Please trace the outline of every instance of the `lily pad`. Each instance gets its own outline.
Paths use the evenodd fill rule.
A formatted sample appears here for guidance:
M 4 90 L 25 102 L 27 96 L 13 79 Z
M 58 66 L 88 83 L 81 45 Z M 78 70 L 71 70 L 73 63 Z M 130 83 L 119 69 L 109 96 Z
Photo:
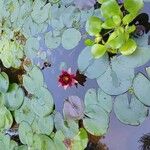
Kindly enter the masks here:
M 32 124 L 31 126 L 33 130 L 33 132 L 38 133 L 36 134 L 41 134 L 50 135 L 53 130 L 54 126 L 53 116 L 51 114 L 50 116 L 42 117 L 36 117 L 36 118 Z
M 85 111 L 85 115 L 88 116 L 84 118 L 83 121 L 84 128 L 91 134 L 96 136 L 100 136 L 104 135 L 107 131 L 109 122 L 109 117 L 107 113 L 98 105 L 94 105 L 94 104 L 92 105 L 88 105 L 90 106 L 86 107 Z
M 111 96 L 110 96 L 105 93 L 99 88 L 97 92 L 95 89 L 90 89 L 86 92 L 84 102 L 86 107 L 90 106 L 91 105 L 99 105 L 99 107 L 103 108 L 106 112 L 110 113 L 112 109 L 112 100 Z
M 11 113 L 5 106 L 1 106 L 0 109 L 0 121 L 1 119 L 0 124 L 0 131 L 6 130 L 10 128 L 12 126 L 13 122 L 13 118 Z
M 70 28 L 66 30 L 65 30 L 62 36 L 62 45 L 66 50 L 70 50 L 77 46 L 81 39 L 81 33 L 77 30 L 74 28 Z
M 142 103 L 148 106 L 150 106 L 150 98 L 149 100 L 150 94 L 150 82 L 143 74 L 139 73 L 135 78 L 133 82 L 133 86 L 134 92 L 135 94 Z
M 53 32 L 50 31 L 46 33 L 45 36 L 45 43 L 48 48 L 53 49 L 57 48 L 60 44 L 61 42 L 61 37 L 60 32 L 56 37 Z
M 5 95 L 5 103 L 6 105 L 9 109 L 10 110 L 12 111 L 17 109 L 22 105 L 24 98 L 24 94 L 23 90 L 16 84 L 14 83 L 12 84 L 11 84 L 8 91 Z
M 127 96 L 127 94 L 123 94 L 125 95 L 121 95 L 116 98 L 114 105 L 114 110 L 116 115 L 119 120 L 125 124 L 134 125 L 139 125 L 144 121 L 148 114 L 148 108 L 141 103 L 133 94 L 132 97 L 130 101 L 129 100 Z
M 8 76 L 5 72 L 1 72 L 0 75 L 0 92 L 3 93 L 7 92 L 9 85 L 9 80 Z
M 14 150 L 18 145 L 15 141 L 11 140 L 9 136 L 7 135 L 2 134 L 4 133 L 0 133 L 0 137 L 1 141 L 0 139 L 0 145 L 1 149 L 6 150 Z
M 86 47 L 80 54 L 78 58 L 78 67 L 81 72 L 85 73 L 85 74 L 88 78 L 93 79 L 97 78 L 103 74 L 107 69 L 108 65 L 109 67 L 108 55 L 106 54 L 102 57 L 98 59 L 96 59 L 92 56 L 90 47 Z
M 75 96 L 71 96 L 66 100 L 65 100 L 63 109 L 63 113 L 66 120 L 71 119 L 75 120 L 79 120 L 83 118 L 84 114 L 84 104 L 83 102 L 79 97 Z
M 49 89 L 47 89 L 43 87 L 40 88 L 40 89 L 36 91 L 36 97 L 33 97 L 31 100 L 31 104 L 32 110 L 39 116 L 43 116 L 41 117 L 51 114 L 53 110 L 54 104 L 53 98 L 51 94 L 48 90 Z
M 14 114 L 16 122 L 19 123 L 21 123 L 22 121 L 29 122 L 27 123 L 31 124 L 35 118 L 35 114 L 32 109 L 31 106 L 31 100 L 29 98 L 25 97 L 24 100 L 23 105 L 17 110 L 15 110 Z
M 29 123 L 23 121 L 23 122 L 20 123 L 18 131 L 19 131 L 19 137 L 20 141 L 24 144 L 28 144 L 26 145 L 31 146 L 33 143 L 33 132 L 31 127 Z
M 125 92 L 131 87 L 133 78 L 134 78 L 134 70 L 129 68 L 121 67 L 121 66 L 118 62 L 114 61 L 112 61 L 112 66 L 108 68 L 106 72 L 101 76 L 97 79 L 98 84 L 102 90 L 106 93 L 110 95 L 117 95 L 121 94 Z
M 28 75 L 24 75 L 23 78 L 23 84 L 25 88 L 29 93 L 34 94 L 44 85 L 44 79 L 43 75 L 41 71 L 38 67 L 34 66 L 27 74 Z

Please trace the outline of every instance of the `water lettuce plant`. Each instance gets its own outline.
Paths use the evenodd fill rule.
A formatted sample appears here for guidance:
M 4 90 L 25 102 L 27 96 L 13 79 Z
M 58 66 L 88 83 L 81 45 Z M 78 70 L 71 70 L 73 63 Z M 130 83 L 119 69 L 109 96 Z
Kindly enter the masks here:
M 106 52 L 106 51 L 115 54 L 129 55 L 133 53 L 136 49 L 137 48 L 137 44 L 136 43 L 132 37 L 132 33 L 136 30 L 136 27 L 132 22 L 139 13 L 144 4 L 142 0 L 138 1 L 131 1 L 125 0 L 124 3 L 123 3 L 119 5 L 116 0 L 109 0 L 103 1 L 99 0 L 98 2 L 102 5 L 100 9 L 101 13 L 101 18 L 94 16 L 92 16 L 87 20 L 86 25 L 86 30 L 90 36 L 94 36 L 96 38 L 95 39 L 92 43 L 91 40 L 86 41 L 87 46 L 88 45 L 92 45 L 91 51 L 93 55 L 95 58 L 99 58 L 103 56 Z M 132 6 L 136 6 L 133 9 Z

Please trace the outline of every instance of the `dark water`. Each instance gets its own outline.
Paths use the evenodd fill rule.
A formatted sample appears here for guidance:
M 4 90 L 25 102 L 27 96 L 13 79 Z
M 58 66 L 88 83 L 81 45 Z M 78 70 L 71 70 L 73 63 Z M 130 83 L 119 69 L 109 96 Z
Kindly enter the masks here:
M 63 105 L 64 99 L 71 95 L 76 95 L 83 99 L 86 92 L 89 88 L 98 88 L 97 84 L 95 80 L 88 80 L 83 88 L 80 86 L 77 88 L 74 87 L 66 90 L 62 89 L 64 88 L 58 87 L 58 83 L 57 78 L 59 76 L 60 72 L 60 66 L 61 62 L 66 62 L 67 66 L 67 68 L 71 67 L 74 74 L 77 69 L 77 59 L 79 54 L 83 49 L 85 47 L 82 40 L 79 45 L 74 49 L 70 51 L 68 51 L 64 49 L 60 46 L 58 49 L 51 51 L 49 58 L 52 63 L 52 67 L 43 71 L 44 73 L 46 84 L 47 84 L 50 91 L 52 92 L 56 106 L 56 110 L 62 112 Z M 139 145 L 138 141 L 141 136 L 145 133 L 149 133 L 150 131 L 150 118 L 147 118 L 143 124 L 137 127 L 129 126 L 123 124 L 119 122 L 113 112 L 112 111 L 110 118 L 110 127 L 106 136 L 104 140 L 103 141 L 109 148 L 109 150 L 138 150 Z M 146 12 L 150 14 L 150 4 L 145 4 L 145 7 L 144 12 Z M 44 41 L 42 41 L 41 44 L 41 49 L 45 50 L 49 50 L 45 47 Z M 139 69 L 142 70 L 142 68 Z M 150 67 L 150 62 L 149 65 Z

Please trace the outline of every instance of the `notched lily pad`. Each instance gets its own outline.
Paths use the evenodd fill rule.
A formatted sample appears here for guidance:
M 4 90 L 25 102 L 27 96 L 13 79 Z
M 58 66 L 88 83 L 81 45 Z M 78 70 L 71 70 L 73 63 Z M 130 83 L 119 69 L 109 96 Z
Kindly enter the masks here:
M 85 73 L 85 74 L 88 78 L 93 79 L 97 78 L 103 74 L 107 69 L 107 68 L 109 65 L 108 56 L 107 54 L 102 57 L 98 59 L 96 59 L 92 56 L 90 47 L 86 47 L 80 54 L 78 58 L 78 67 L 81 72 Z
M 70 50 L 77 46 L 81 39 L 81 33 L 77 30 L 74 28 L 70 28 L 66 30 L 65 30 L 62 36 L 62 45 L 66 50 Z
M 132 125 L 139 125 L 144 121 L 148 114 L 148 108 L 142 104 L 133 94 L 130 101 L 129 100 L 127 94 L 125 94 L 123 95 L 118 96 L 115 100 L 114 106 L 114 110 L 117 117 L 122 123 Z
M 135 94 L 142 103 L 148 106 L 150 106 L 150 98 L 149 100 L 150 96 L 150 82 L 143 74 L 139 73 L 135 78 L 133 82 L 133 86 L 134 92 Z

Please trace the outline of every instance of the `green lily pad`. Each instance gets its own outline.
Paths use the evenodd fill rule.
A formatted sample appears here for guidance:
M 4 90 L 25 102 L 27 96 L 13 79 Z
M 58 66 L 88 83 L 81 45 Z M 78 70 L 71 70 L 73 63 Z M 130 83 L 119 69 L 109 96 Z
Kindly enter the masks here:
M 8 89 L 9 85 L 9 80 L 8 76 L 5 72 L 1 72 L 0 75 L 0 92 L 2 93 L 6 93 Z
M 47 89 L 43 87 L 40 88 L 40 89 L 36 91 L 36 97 L 33 97 L 31 100 L 31 106 L 33 111 L 39 116 L 44 116 L 48 115 L 52 113 L 54 107 L 54 103 L 53 98 L 51 94 L 48 90 L 49 89 Z
M 108 65 L 109 67 L 108 55 L 106 54 L 102 57 L 98 59 L 94 59 L 91 53 L 91 51 L 90 47 L 86 47 L 80 54 L 78 58 L 78 67 L 81 72 L 85 73 L 86 76 L 91 79 L 97 78 L 103 74 L 107 69 Z M 99 69 L 100 68 L 102 69 Z
M 22 122 L 21 122 L 18 129 L 19 133 L 19 137 L 20 141 L 24 144 L 28 144 L 26 145 L 31 146 L 33 143 L 33 132 L 31 127 L 30 124 L 24 121 Z
M 64 134 L 60 131 L 58 130 L 55 134 L 54 138 L 54 142 L 56 147 L 56 150 L 60 150 L 59 149 L 63 150 L 67 150 L 67 148 L 64 143 L 65 138 Z
M 90 105 L 98 105 L 102 108 L 107 112 L 110 113 L 112 109 L 112 100 L 111 96 L 110 96 L 105 93 L 99 88 L 97 92 L 95 89 L 90 89 L 86 92 L 84 100 L 85 106 L 88 107 Z
M 24 94 L 23 90 L 16 84 L 15 83 L 11 84 L 9 88 L 7 93 L 5 95 L 5 104 L 9 110 L 13 111 L 17 109 L 22 105 L 24 98 Z
M 50 31 L 46 33 L 45 36 L 45 43 L 48 48 L 53 49 L 57 48 L 60 44 L 61 42 L 61 37 L 60 32 L 56 37 L 53 32 Z
M 114 61 L 112 60 L 111 68 L 110 66 L 105 73 L 101 76 L 98 78 L 97 79 L 98 84 L 101 89 L 106 93 L 110 95 L 118 95 L 123 93 L 127 91 L 131 87 L 133 78 L 134 78 L 134 70 L 130 68 L 122 67 L 121 66 L 117 61 Z M 118 58 L 114 58 L 114 60 L 116 59 Z
M 83 150 L 87 147 L 88 140 L 88 136 L 87 133 L 85 129 L 81 128 L 79 131 L 78 135 L 75 136 L 73 140 L 72 149 L 73 150 L 78 150 L 76 149 Z
M 31 100 L 29 98 L 25 97 L 24 100 L 24 101 L 21 107 L 17 110 L 15 110 L 14 114 L 15 120 L 17 123 L 21 123 L 22 121 L 29 122 L 27 123 L 31 124 L 35 118 L 35 114 L 32 109 L 31 106 Z
M 62 39 L 62 45 L 66 50 L 70 50 L 77 46 L 81 39 L 81 33 L 77 30 L 74 28 L 70 28 L 68 29 L 63 32 Z
M 31 146 L 31 150 L 50 150 L 48 149 L 52 150 L 56 150 L 56 147 L 54 143 L 48 136 L 40 134 L 35 134 L 33 138 L 33 145 Z
M 63 110 L 63 114 L 66 120 L 70 120 L 71 119 L 75 120 L 79 120 L 83 118 L 84 116 L 84 104 L 82 100 L 77 96 L 69 96 L 67 100 L 65 100 Z
M 135 94 L 142 103 L 148 106 L 150 106 L 150 102 L 149 98 L 150 94 L 150 82 L 143 74 L 139 73 L 135 78 L 133 82 L 133 86 L 134 92 Z
M 114 105 L 114 110 L 116 115 L 119 120 L 125 124 L 134 125 L 139 125 L 144 121 L 148 114 L 148 108 L 141 103 L 133 94 L 132 97 L 130 101 L 129 100 L 127 96 L 127 94 L 123 94 L 125 95 L 121 95 L 116 98 Z
M 0 124 L 0 131 L 6 130 L 10 128 L 12 126 L 13 122 L 13 118 L 11 113 L 6 107 L 2 106 L 0 108 L 0 121 L 1 119 Z
M 96 136 L 100 136 L 104 135 L 107 131 L 109 122 L 109 117 L 107 113 L 98 105 L 94 105 L 94 104 L 92 105 L 88 105 L 88 107 L 86 107 L 85 111 L 85 115 L 88 116 L 84 118 L 83 121 L 84 128 L 91 134 Z
M 34 66 L 26 75 L 23 75 L 23 84 L 25 88 L 29 93 L 34 94 L 44 85 L 44 79 L 43 75 L 41 71 L 38 67 Z
M 41 134 L 50 135 L 53 130 L 54 126 L 53 116 L 51 114 L 50 116 L 42 117 L 36 117 L 36 118 L 32 124 L 31 126 L 33 130 L 33 132 L 38 133 L 36 134 Z
M 7 135 L 2 134 L 4 133 L 0 133 L 0 137 L 1 141 L 0 139 L 0 145 L 1 149 L 6 150 L 14 150 L 18 145 L 15 141 L 11 140 L 9 136 Z

